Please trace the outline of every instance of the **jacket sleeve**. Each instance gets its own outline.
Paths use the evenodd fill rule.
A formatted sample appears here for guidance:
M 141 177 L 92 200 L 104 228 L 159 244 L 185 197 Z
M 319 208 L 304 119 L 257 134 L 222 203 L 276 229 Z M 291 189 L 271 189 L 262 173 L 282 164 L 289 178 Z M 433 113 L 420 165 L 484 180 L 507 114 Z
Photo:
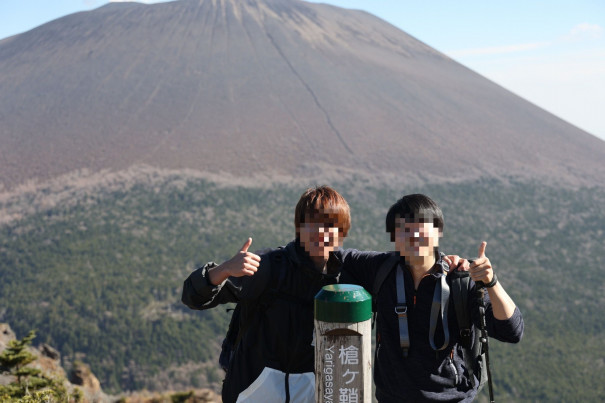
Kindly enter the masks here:
M 241 289 L 238 285 L 228 279 L 221 284 L 216 286 L 210 283 L 208 276 L 208 270 L 217 266 L 215 262 L 209 262 L 202 267 L 192 272 L 183 284 L 182 301 L 185 305 L 192 309 L 200 310 L 212 308 L 220 304 L 231 302 L 238 302 Z
M 234 277 L 230 277 L 221 284 L 216 286 L 211 283 L 208 276 L 208 270 L 217 266 L 215 262 L 210 262 L 191 273 L 184 283 L 182 295 L 182 302 L 191 309 L 202 310 L 212 308 L 220 304 L 231 303 L 236 303 L 241 300 L 258 298 L 268 284 L 270 273 L 269 255 L 261 255 L 261 263 L 257 272 L 252 276 Z
M 382 263 L 388 258 L 389 254 L 385 253 L 370 251 L 361 251 L 353 249 L 342 250 L 341 260 L 343 264 L 342 268 L 343 274 L 341 282 L 350 282 L 364 287 L 368 292 L 372 293 L 375 277 Z
M 515 307 L 514 313 L 510 318 L 503 320 L 496 319 L 493 314 L 491 301 L 487 292 L 485 292 L 484 297 L 486 317 L 486 325 L 489 336 L 503 342 L 514 343 L 518 343 L 522 338 L 524 331 L 524 323 L 522 315 L 518 307 Z M 479 308 L 476 298 L 471 298 L 472 303 L 473 321 L 477 329 L 479 329 Z M 475 287 L 472 287 L 474 293 Z

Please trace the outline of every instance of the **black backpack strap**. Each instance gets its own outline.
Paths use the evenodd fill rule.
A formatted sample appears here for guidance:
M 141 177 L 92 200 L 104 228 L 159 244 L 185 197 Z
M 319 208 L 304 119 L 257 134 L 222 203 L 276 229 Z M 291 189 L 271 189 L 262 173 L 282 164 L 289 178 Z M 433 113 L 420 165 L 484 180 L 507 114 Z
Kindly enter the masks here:
M 472 347 L 471 318 L 469 309 L 468 298 L 470 287 L 470 277 L 468 272 L 460 272 L 456 271 L 451 274 L 453 278 L 451 284 L 451 289 L 460 335 L 461 343 L 462 347 L 469 349 Z
M 230 308 L 225 311 L 233 311 L 231 317 L 227 333 L 224 338 L 221 347 L 221 352 L 219 358 L 219 364 L 222 369 L 226 372 L 228 371 L 229 364 L 232 358 L 233 351 L 239 332 L 240 315 L 241 309 L 241 305 L 237 304 L 234 308 Z
M 372 291 L 372 308 L 373 312 L 372 323 L 372 328 L 374 327 L 377 311 L 376 302 L 378 293 L 380 289 L 386 278 L 393 268 L 396 266 L 400 259 L 398 252 L 391 252 L 386 260 L 382 263 L 377 272 L 376 276 L 374 280 Z
M 233 344 L 233 351 L 235 351 L 241 340 L 253 321 L 253 319 L 257 314 L 261 305 L 259 304 L 254 304 L 254 309 L 246 313 L 248 313 L 243 319 L 243 323 L 240 325 L 236 340 Z M 236 310 L 239 306 L 239 302 L 236 308 Z M 237 315 L 240 316 L 242 315 Z
M 449 344 L 448 308 L 450 299 L 450 287 L 447 283 L 445 274 L 442 272 L 438 282 L 436 283 L 431 307 L 429 331 L 429 342 L 433 350 L 438 351 L 446 349 Z M 438 320 L 441 320 L 444 337 L 444 341 L 442 345 L 438 347 L 435 343 L 434 338 L 437 326 Z
M 494 402 L 491 374 L 489 362 L 488 337 L 486 328 L 484 295 L 485 289 L 478 284 L 473 297 L 477 300 L 476 305 L 479 311 L 479 328 L 475 330 L 474 341 L 472 337 L 470 309 L 469 308 L 469 295 L 471 291 L 470 277 L 468 272 L 459 272 L 457 271 L 452 273 L 453 279 L 451 284 L 453 301 L 455 306 L 458 325 L 460 330 L 461 344 L 463 348 L 463 357 L 473 386 L 475 386 L 475 372 L 479 382 L 478 389 L 480 390 L 485 382 L 488 382 L 489 390 L 490 402 Z
M 374 282 L 372 292 L 373 296 L 377 295 L 383 283 L 388 275 L 395 265 L 399 262 L 400 258 L 398 252 L 390 252 L 388 258 L 382 263 L 377 272 Z
M 485 377 L 481 376 L 479 378 L 481 382 L 479 386 L 480 388 L 484 382 L 486 377 L 489 390 L 489 397 L 490 403 L 494 403 L 493 387 L 492 380 L 489 357 L 489 342 L 486 321 L 485 309 L 486 309 L 484 297 L 486 290 L 485 285 L 479 282 L 478 281 L 476 293 L 478 301 L 479 311 L 479 335 L 477 343 L 480 347 L 481 356 L 483 359 L 484 366 L 480 369 L 485 372 Z
M 481 354 L 480 349 L 481 344 L 478 338 L 480 332 L 475 332 L 475 342 L 473 342 L 471 326 L 472 326 L 469 306 L 470 276 L 468 272 L 462 271 L 456 271 L 451 273 L 452 279 L 451 286 L 453 303 L 454 303 L 460 338 L 460 344 L 463 348 L 463 357 L 472 385 L 475 386 L 474 375 L 477 366 L 476 362 L 476 358 Z

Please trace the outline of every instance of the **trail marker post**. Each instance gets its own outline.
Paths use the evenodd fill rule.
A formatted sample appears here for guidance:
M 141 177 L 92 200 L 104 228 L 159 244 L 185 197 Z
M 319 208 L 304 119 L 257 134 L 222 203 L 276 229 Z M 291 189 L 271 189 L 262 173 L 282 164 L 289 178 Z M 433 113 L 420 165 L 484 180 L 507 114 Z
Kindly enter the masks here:
M 371 324 L 372 310 L 371 295 L 360 286 L 344 284 L 326 285 L 315 297 L 314 305 L 315 325 L 315 395 L 317 403 L 328 403 L 332 402 L 347 403 L 372 402 L 371 353 Z

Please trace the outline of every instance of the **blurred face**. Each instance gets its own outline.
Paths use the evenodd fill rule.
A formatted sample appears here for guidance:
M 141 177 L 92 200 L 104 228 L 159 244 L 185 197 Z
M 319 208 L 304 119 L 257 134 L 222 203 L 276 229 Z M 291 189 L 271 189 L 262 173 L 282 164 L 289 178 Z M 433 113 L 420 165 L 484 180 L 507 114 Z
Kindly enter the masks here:
M 300 243 L 304 250 L 309 254 L 311 258 L 322 258 L 327 260 L 329 256 L 329 252 L 333 251 L 340 246 L 341 239 L 338 227 L 337 227 L 329 223 L 307 222 L 301 224 L 299 231 Z
M 442 235 L 439 228 L 435 227 L 432 222 L 407 222 L 402 218 L 397 218 L 395 222 L 395 249 L 399 252 L 401 256 L 410 258 L 415 257 L 423 257 L 432 256 L 434 252 L 434 248 L 439 246 L 439 239 Z

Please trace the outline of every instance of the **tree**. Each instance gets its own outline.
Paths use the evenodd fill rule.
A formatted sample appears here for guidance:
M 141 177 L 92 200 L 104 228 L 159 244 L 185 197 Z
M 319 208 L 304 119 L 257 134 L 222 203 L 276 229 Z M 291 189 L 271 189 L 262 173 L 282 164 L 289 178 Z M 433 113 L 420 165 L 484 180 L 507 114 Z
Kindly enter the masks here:
M 10 341 L 7 347 L 0 355 L 0 371 L 13 376 L 16 380 L 5 386 L 0 386 L 0 402 L 11 401 L 28 402 L 47 401 L 53 401 L 53 398 L 59 401 L 63 400 L 66 396 L 66 391 L 62 383 L 52 379 L 44 375 L 41 370 L 28 366 L 37 359 L 37 356 L 29 351 L 28 348 L 35 336 L 35 331 L 31 330 L 23 339 Z

